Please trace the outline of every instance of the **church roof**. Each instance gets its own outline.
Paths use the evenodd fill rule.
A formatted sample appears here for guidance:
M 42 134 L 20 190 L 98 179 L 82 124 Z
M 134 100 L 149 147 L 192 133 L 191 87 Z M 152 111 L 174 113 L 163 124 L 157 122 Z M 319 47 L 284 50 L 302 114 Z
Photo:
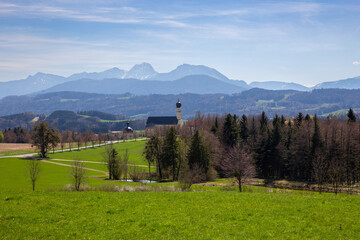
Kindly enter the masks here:
M 153 127 L 155 125 L 176 125 L 178 124 L 178 120 L 176 116 L 160 116 L 156 117 L 148 117 L 146 125 L 146 127 Z

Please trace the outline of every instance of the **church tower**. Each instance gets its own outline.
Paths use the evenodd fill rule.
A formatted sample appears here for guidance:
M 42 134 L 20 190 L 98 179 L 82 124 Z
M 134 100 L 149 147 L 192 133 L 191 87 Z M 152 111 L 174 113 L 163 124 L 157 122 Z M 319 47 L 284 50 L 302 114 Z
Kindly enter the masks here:
M 182 117 L 181 103 L 179 99 L 178 98 L 178 102 L 176 104 L 176 116 L 178 121 L 181 121 Z

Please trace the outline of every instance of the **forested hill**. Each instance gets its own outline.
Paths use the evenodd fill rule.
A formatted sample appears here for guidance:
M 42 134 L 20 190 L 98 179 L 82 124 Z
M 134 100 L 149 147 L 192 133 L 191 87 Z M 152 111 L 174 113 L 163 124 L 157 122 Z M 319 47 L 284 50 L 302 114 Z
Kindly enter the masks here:
M 325 116 L 329 114 L 344 114 L 351 106 L 357 113 L 360 109 L 360 90 L 330 89 L 320 89 L 309 92 L 302 92 L 291 90 L 267 90 L 254 88 L 238 94 L 229 95 L 223 94 L 189 94 L 167 95 L 156 95 L 138 96 L 129 94 L 115 95 L 95 94 L 75 92 L 58 92 L 41 94 L 34 96 L 13 96 L 4 98 L 0 100 L 0 116 L 28 112 L 32 112 L 36 114 L 49 114 L 57 110 L 67 110 L 75 112 L 95 110 L 122 116 L 141 118 L 145 118 L 150 115 L 168 115 L 172 116 L 175 115 L 175 103 L 179 97 L 182 103 L 183 118 L 188 119 L 194 117 L 196 111 L 213 114 L 231 113 L 240 114 L 258 114 L 264 111 L 270 116 L 274 115 L 275 113 L 287 116 L 293 116 L 300 112 Z

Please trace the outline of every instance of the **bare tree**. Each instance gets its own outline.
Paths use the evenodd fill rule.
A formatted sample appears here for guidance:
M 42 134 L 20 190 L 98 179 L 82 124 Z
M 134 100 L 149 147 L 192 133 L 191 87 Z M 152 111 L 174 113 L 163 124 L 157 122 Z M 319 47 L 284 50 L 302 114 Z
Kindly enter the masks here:
M 205 174 L 203 169 L 197 164 L 196 164 L 191 168 L 187 165 L 189 164 L 183 164 L 182 168 L 179 174 L 179 179 L 178 179 L 180 187 L 182 191 L 189 191 L 191 187 L 194 183 L 200 182 L 204 179 L 206 178 L 206 174 Z
M 71 170 L 71 175 L 73 179 L 74 186 L 76 191 L 78 191 L 80 190 L 80 186 L 83 184 L 86 179 L 86 169 L 84 168 L 84 164 L 78 160 L 76 160 L 75 162 L 74 160 L 73 166 Z
M 35 189 L 35 185 L 38 178 L 39 177 L 40 169 L 39 163 L 40 161 L 36 159 L 31 159 L 28 163 L 28 171 L 29 175 L 32 185 L 33 192 Z
M 76 136 L 76 141 L 78 149 L 79 152 L 81 144 L 83 142 L 83 138 L 82 138 L 81 134 L 80 134 Z
M 324 157 L 322 152 L 318 151 L 316 151 L 314 155 L 313 161 L 312 163 L 313 171 L 313 175 L 315 180 L 317 184 L 319 189 L 319 193 L 321 193 L 323 188 L 323 184 L 324 184 L 326 180 L 328 167 L 328 163 Z
M 253 163 L 253 160 L 250 154 L 248 154 L 244 147 L 239 144 L 238 144 L 231 148 L 230 148 L 227 155 L 223 161 L 222 160 L 222 165 L 225 175 L 229 177 L 235 177 L 238 183 L 240 193 L 242 190 L 242 184 L 244 183 L 245 179 L 250 178 L 255 176 L 256 170 L 255 172 L 255 167 Z
M 125 179 L 126 180 L 127 180 L 128 174 L 128 163 L 130 155 L 128 149 L 126 148 L 123 154 L 122 159 L 122 169 Z

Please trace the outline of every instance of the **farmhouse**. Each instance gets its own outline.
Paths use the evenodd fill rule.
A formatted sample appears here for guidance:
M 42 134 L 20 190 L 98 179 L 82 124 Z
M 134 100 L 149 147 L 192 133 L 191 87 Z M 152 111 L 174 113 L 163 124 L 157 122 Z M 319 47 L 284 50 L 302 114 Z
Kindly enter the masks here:
M 180 101 L 178 98 L 178 102 L 176 104 L 176 116 L 152 116 L 148 117 L 146 124 L 146 128 L 152 128 L 158 126 L 171 126 L 182 125 L 182 113 L 181 106 L 182 106 Z

